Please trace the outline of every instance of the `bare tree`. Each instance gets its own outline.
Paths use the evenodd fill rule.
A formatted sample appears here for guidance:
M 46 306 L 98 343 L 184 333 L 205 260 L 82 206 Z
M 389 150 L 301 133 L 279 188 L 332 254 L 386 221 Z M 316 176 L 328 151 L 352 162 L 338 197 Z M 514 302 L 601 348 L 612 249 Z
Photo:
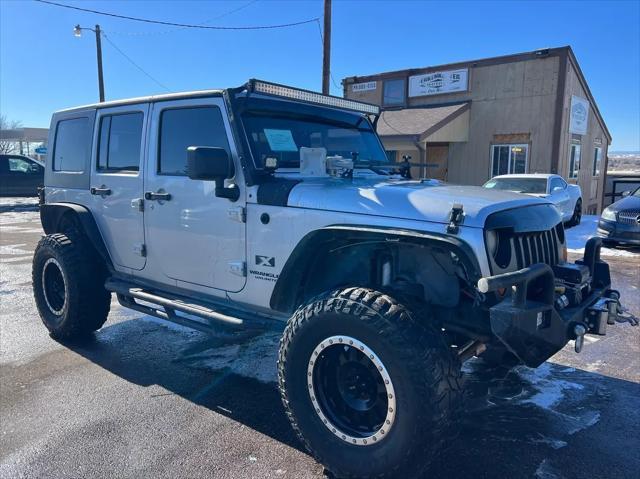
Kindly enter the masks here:
M 0 139 L 0 154 L 8 154 L 13 153 L 17 151 L 19 147 L 17 142 L 3 139 Z M 20 121 L 14 120 L 8 120 L 5 115 L 0 115 L 0 130 L 10 130 L 19 128 L 23 125 Z

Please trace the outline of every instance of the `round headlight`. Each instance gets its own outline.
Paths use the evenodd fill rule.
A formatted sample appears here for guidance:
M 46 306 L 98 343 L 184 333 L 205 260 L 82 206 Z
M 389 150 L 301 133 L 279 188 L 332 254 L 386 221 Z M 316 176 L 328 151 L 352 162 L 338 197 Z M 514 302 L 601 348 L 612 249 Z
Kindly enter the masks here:
M 491 257 L 495 257 L 496 252 L 499 244 L 499 239 L 498 235 L 496 231 L 491 230 L 486 232 L 486 236 L 487 250 Z
M 609 206 L 602 211 L 601 218 L 605 220 L 612 221 L 616 221 L 616 214 Z

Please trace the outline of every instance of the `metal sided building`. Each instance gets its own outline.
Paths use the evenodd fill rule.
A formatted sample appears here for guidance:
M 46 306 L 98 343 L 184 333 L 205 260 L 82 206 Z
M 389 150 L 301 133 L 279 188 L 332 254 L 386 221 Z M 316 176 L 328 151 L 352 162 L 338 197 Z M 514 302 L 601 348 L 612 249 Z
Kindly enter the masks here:
M 611 137 L 571 48 L 567 46 L 497 57 L 436 66 L 347 78 L 342 81 L 345 97 L 380 105 L 384 110 L 376 126 L 390 158 L 397 162 L 410 155 L 412 163 L 421 165 L 413 168 L 413 177 L 432 177 L 454 183 L 480 185 L 493 176 L 508 173 L 559 173 L 570 182 L 581 184 L 585 212 L 599 213 L 602 208 L 607 152 Z

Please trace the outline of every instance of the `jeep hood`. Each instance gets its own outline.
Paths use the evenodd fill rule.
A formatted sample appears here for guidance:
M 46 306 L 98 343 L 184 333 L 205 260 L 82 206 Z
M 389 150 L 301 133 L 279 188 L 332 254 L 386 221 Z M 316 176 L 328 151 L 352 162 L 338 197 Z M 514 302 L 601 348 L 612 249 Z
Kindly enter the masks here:
M 487 216 L 495 212 L 519 207 L 550 203 L 542 199 L 505 191 L 497 191 L 475 186 L 448 185 L 435 181 L 412 181 L 387 179 L 355 178 L 351 180 L 329 178 L 323 179 L 305 179 L 291 190 L 288 201 L 288 206 L 294 207 L 379 216 L 448 224 L 450 212 L 454 204 L 462 204 L 464 208 L 464 226 L 483 228 Z

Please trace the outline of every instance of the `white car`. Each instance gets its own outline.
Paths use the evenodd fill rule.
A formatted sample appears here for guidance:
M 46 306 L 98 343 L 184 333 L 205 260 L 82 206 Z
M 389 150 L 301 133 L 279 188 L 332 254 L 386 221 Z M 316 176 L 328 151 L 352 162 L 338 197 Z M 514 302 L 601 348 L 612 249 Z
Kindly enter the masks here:
M 582 195 L 580 186 L 567 183 L 560 175 L 552 174 L 511 174 L 495 176 L 484 184 L 485 188 L 510 191 L 545 198 L 556 206 L 567 226 L 574 226 L 580 224 L 582 213 Z

